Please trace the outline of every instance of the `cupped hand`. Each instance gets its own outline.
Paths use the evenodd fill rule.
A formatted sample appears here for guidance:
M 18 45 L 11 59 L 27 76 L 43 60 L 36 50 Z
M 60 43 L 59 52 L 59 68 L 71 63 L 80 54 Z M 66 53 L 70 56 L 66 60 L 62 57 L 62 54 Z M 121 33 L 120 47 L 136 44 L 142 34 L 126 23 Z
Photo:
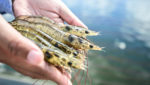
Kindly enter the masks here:
M 14 36 L 14 38 L 11 38 L 12 41 L 11 41 L 4 45 L 8 46 L 6 50 L 10 50 L 9 51 L 8 53 L 3 53 L 3 56 L 9 56 L 11 57 L 13 53 L 13 57 L 15 57 L 11 60 L 10 60 L 7 58 L 5 58 L 9 60 L 5 60 L 3 61 L 8 61 L 10 62 L 5 62 L 18 71 L 25 75 L 31 76 L 31 77 L 35 78 L 44 79 L 48 79 L 53 81 L 59 84 L 60 85 L 71 85 L 70 78 L 70 74 L 60 72 L 58 69 L 51 65 L 51 66 L 44 62 L 43 55 L 39 48 L 27 39 L 26 39 L 20 35 L 15 31 L 9 31 L 13 34 L 10 36 Z M 14 13 L 16 17 L 22 15 L 37 15 L 44 16 L 48 17 L 58 23 L 63 23 L 64 21 L 72 25 L 81 26 L 87 28 L 73 13 L 69 10 L 61 0 L 14 0 L 13 5 L 13 7 Z M 11 27 L 9 26 L 9 28 L 13 28 Z M 6 33 L 10 33 L 8 32 L 6 31 Z M 17 37 L 16 39 L 15 37 L 16 35 Z M 9 36 L 8 39 L 9 41 Z M 8 55 L 5 55 L 6 54 Z M 17 56 L 19 57 L 16 57 Z M 32 63 L 29 63 L 30 62 Z
M 1 15 L 0 16 L 0 62 L 4 63 L 10 66 L 17 71 L 25 75 L 32 77 L 32 78 L 43 79 L 51 80 L 55 82 L 59 85 L 72 85 L 70 81 L 70 76 L 69 74 L 60 72 L 58 69 L 51 65 L 48 65 L 44 60 L 43 54 L 42 53 L 40 49 L 33 43 L 29 40 L 24 37 L 20 34 L 10 25 L 3 19 Z

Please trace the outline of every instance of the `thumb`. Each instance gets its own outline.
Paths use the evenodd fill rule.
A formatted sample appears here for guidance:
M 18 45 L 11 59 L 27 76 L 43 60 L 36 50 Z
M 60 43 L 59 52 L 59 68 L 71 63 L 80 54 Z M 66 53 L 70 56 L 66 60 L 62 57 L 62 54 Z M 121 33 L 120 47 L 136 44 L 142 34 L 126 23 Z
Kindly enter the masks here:
M 88 27 L 84 24 L 83 23 L 83 22 L 78 19 L 71 11 L 72 10 L 68 9 L 68 7 L 62 2 L 61 6 L 60 4 L 59 13 L 60 15 L 63 19 L 65 21 L 69 24 L 77 26 L 81 26 L 86 28 Z
M 0 47 L 4 49 L 9 55 L 14 56 L 21 57 L 27 59 L 29 62 L 34 63 L 41 63 L 43 59 L 44 58 L 42 53 L 40 49 L 33 43 L 29 40 L 24 37 L 18 32 L 10 25 L 1 17 L 3 16 L 0 16 L 0 19 L 2 23 L 0 23 L 1 28 L 0 29 Z
M 42 63 L 42 62 L 44 59 L 43 55 L 41 51 L 34 43 L 29 40 L 25 38 L 21 35 L 16 39 L 15 37 L 15 39 L 11 38 L 12 39 L 14 40 L 10 40 L 10 42 L 8 38 L 8 44 L 4 44 L 8 47 L 6 47 L 10 54 L 14 56 L 25 58 L 29 63 L 34 64 L 38 64 Z M 15 35 L 14 32 L 13 34 Z

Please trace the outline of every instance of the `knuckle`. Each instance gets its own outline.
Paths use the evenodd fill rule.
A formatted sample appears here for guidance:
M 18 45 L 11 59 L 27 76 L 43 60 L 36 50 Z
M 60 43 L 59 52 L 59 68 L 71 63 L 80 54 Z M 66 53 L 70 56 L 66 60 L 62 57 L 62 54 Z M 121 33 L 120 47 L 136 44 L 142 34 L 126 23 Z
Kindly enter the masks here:
M 22 52 L 23 49 L 22 44 L 19 40 L 12 40 L 12 41 L 8 43 L 8 49 L 11 55 L 15 56 L 19 56 Z
M 38 79 L 40 78 L 34 75 L 30 75 L 31 78 L 34 79 Z
M 12 55 L 17 55 L 18 51 L 17 52 L 17 47 L 19 43 L 20 42 L 16 41 L 12 40 L 14 41 L 9 42 L 8 47 L 8 49 Z
M 74 23 L 74 19 L 72 18 L 70 18 L 68 23 L 72 25 L 76 24 Z
M 37 74 L 33 75 L 33 74 L 29 76 L 33 79 L 47 79 L 45 77 Z

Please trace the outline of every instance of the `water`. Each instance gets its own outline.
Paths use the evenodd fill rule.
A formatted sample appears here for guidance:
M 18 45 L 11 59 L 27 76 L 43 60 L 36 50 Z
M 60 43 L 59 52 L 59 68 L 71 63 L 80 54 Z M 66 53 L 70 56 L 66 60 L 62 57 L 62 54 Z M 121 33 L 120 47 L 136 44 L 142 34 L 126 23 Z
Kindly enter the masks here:
M 67 1 L 69 0 L 63 0 L 67 5 L 89 28 L 90 29 L 101 32 L 101 36 L 94 37 L 90 37 L 90 39 L 100 46 L 105 47 L 105 52 L 97 52 L 93 51 L 89 53 L 89 65 L 90 63 L 89 69 L 89 73 L 91 76 L 92 81 L 93 79 L 93 85 L 150 85 L 150 53 L 150 13 L 149 9 L 150 5 L 150 1 L 148 0 L 81 0 L 73 0 Z
M 11 80 L 5 79 L 0 78 L 0 84 L 3 85 L 32 85 L 30 84 L 24 83 Z

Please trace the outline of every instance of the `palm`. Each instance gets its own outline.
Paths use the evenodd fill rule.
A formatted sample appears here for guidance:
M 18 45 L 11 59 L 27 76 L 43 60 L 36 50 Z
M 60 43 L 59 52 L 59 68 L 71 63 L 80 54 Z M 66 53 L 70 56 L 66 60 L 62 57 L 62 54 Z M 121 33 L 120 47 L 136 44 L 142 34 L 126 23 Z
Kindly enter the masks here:
M 59 0 L 46 0 L 41 2 L 41 0 L 36 0 L 36 2 L 33 0 L 26 0 L 29 4 L 27 5 L 23 3 L 18 1 L 19 2 L 14 2 L 14 7 L 13 5 L 14 11 L 15 16 L 26 15 L 37 15 L 49 17 L 51 19 L 57 22 L 63 22 L 63 20 L 60 15 L 60 10 L 61 12 L 60 7 L 60 5 L 58 5 L 63 3 Z

